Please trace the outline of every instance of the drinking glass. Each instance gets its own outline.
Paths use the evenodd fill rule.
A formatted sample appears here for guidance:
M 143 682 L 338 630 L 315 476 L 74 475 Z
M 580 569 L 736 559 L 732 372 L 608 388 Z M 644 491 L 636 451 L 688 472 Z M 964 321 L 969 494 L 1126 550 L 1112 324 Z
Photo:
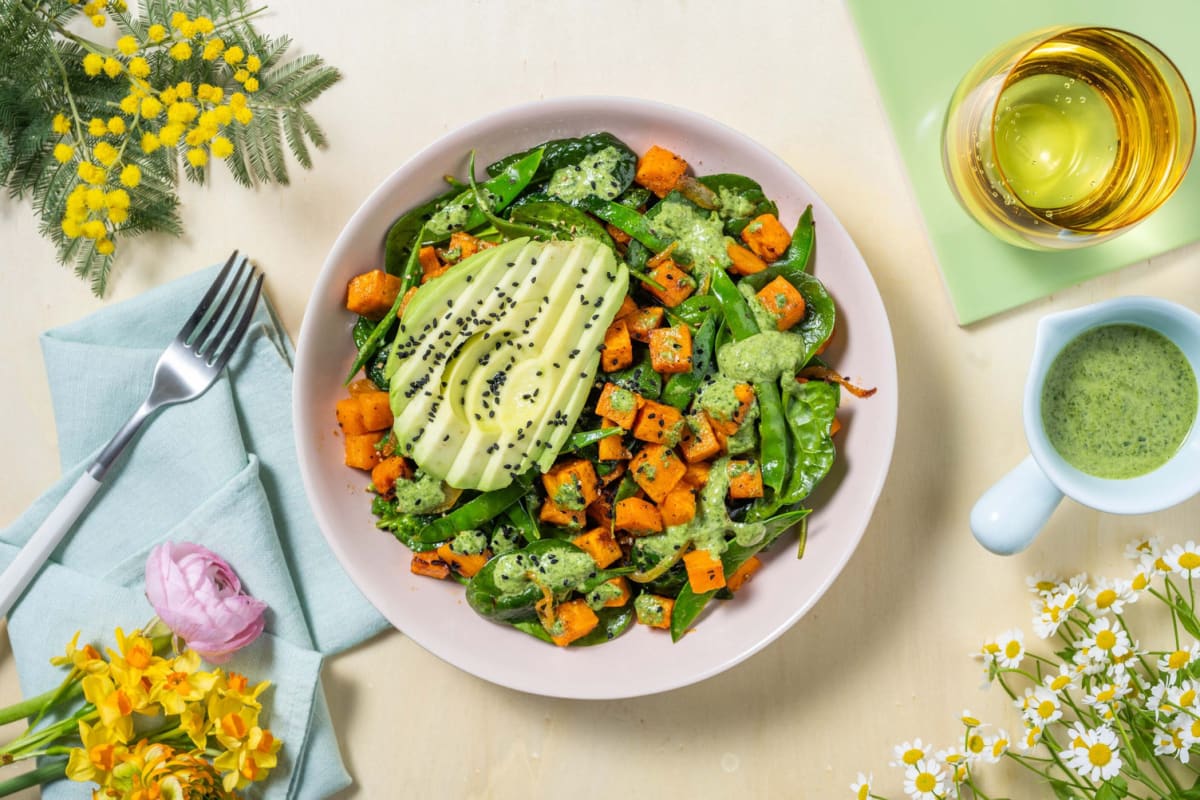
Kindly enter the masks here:
M 992 52 L 967 73 L 951 98 L 943 130 L 943 165 L 950 187 L 966 211 L 986 229 L 1010 244 L 1038 250 L 1068 249 L 1099 243 L 1133 227 L 1164 203 L 1183 180 L 1195 146 L 1196 122 L 1193 101 L 1185 81 L 1171 60 L 1152 44 L 1134 34 L 1112 28 L 1061 26 L 1024 34 Z

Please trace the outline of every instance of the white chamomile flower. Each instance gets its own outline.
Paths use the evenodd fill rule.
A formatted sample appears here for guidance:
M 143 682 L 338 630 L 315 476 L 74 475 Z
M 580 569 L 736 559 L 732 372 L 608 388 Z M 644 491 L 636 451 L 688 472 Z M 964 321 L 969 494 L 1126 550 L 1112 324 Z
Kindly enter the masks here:
M 1020 747 L 1026 751 L 1030 751 L 1037 747 L 1041 742 L 1042 736 L 1044 731 L 1044 727 L 1034 724 L 1028 724 L 1024 730 L 1024 734 L 1020 742 Z
M 1058 674 L 1048 674 L 1043 677 L 1043 686 L 1057 694 L 1061 693 L 1073 687 L 1078 674 L 1078 670 L 1066 664 L 1060 664 L 1058 670 Z
M 1109 663 L 1116 657 L 1121 657 L 1131 653 L 1131 644 L 1128 636 L 1124 630 L 1114 627 L 1111 621 L 1107 618 L 1102 618 L 1094 621 L 1088 625 L 1089 636 L 1075 643 L 1079 653 L 1083 653 L 1088 660 L 1094 663 Z
M 1086 705 L 1094 707 L 1106 719 L 1112 719 L 1121 706 L 1121 699 L 1128 695 L 1130 691 L 1128 674 L 1122 671 L 1117 673 L 1115 680 L 1111 682 L 1094 684 L 1091 691 L 1084 696 L 1083 701 Z
M 1157 666 L 1160 672 L 1166 673 L 1173 678 L 1178 677 L 1181 672 L 1195 662 L 1200 654 L 1200 644 L 1193 642 L 1189 647 L 1176 650 L 1159 658 Z
M 1133 540 L 1126 545 L 1124 552 L 1125 557 L 1134 562 L 1139 562 L 1144 558 L 1156 559 L 1162 553 L 1162 539 L 1158 536 L 1143 536 Z
M 857 774 L 857 781 L 850 786 L 851 791 L 853 792 L 856 800 L 868 800 L 872 790 L 873 774 L 865 775 L 861 772 Z
M 1057 586 L 1057 593 L 1063 594 L 1077 598 L 1083 597 L 1088 588 L 1088 577 L 1087 573 L 1079 573 L 1069 578 Z
M 1078 744 L 1072 743 L 1072 747 L 1063 751 L 1068 766 L 1083 778 L 1095 781 L 1106 781 L 1119 773 L 1122 765 L 1117 734 L 1111 728 L 1101 727 L 1093 729 L 1080 729 L 1078 733 Z
M 1023 642 L 1023 633 L 1019 628 L 1001 633 L 997 638 L 993 646 L 995 648 L 991 653 L 996 663 L 1005 669 L 1018 669 L 1026 653 Z
M 1056 593 L 1033 603 L 1034 614 L 1033 625 L 1036 634 L 1043 639 L 1047 639 L 1053 636 L 1068 617 L 1070 611 L 1078 602 L 1074 595 Z
M 1025 580 L 1027 587 L 1031 593 L 1040 596 L 1048 596 L 1054 593 L 1059 584 L 1063 582 L 1061 576 L 1047 572 L 1037 572 L 1032 575 L 1027 576 Z
M 981 754 L 982 760 L 987 763 L 992 764 L 998 763 L 1011 747 L 1011 743 L 1005 730 L 1001 729 L 994 735 L 985 737 L 984 742 L 984 748 Z
M 956 787 L 966 781 L 969 776 L 969 765 L 975 759 L 960 746 L 952 746 L 939 751 L 934 755 L 937 762 L 944 765 L 948 771 L 948 779 L 952 787 Z
M 940 764 L 932 760 L 922 759 L 913 764 L 906 767 L 903 790 L 913 800 L 938 800 L 945 793 L 945 774 Z
M 1100 615 L 1107 613 L 1122 614 L 1126 604 L 1131 604 L 1137 601 L 1138 595 L 1133 591 L 1131 580 L 1100 578 L 1086 593 L 1088 610 L 1095 614 Z
M 986 740 L 979 730 L 974 728 L 967 731 L 961 750 L 965 755 L 968 761 L 975 761 L 981 759 L 986 748 Z
M 1198 704 L 1197 683 L 1191 680 L 1182 680 L 1178 686 L 1168 688 L 1167 695 L 1170 705 L 1176 710 L 1194 712 L 1200 711 L 1200 702 Z
M 1193 541 L 1189 540 L 1185 545 L 1175 544 L 1163 554 L 1162 560 L 1171 571 L 1189 579 L 1200 576 L 1200 547 Z
M 1189 715 L 1181 714 L 1175 718 L 1173 724 L 1179 725 L 1182 738 L 1185 745 L 1188 749 L 1200 742 L 1200 719 Z
M 1170 755 L 1179 757 L 1183 763 L 1187 763 L 1187 757 L 1188 746 L 1183 737 L 1183 730 L 1179 723 L 1184 715 L 1180 715 L 1162 728 L 1156 728 L 1153 735 L 1154 751 L 1155 755 Z
M 930 746 L 924 743 L 918 738 L 910 742 L 906 741 L 894 747 L 894 760 L 888 763 L 894 767 L 905 767 L 913 765 L 927 757 Z
M 1042 686 L 1025 688 L 1024 697 L 1017 699 L 1016 704 L 1021 710 L 1024 717 L 1032 724 L 1043 728 L 1047 725 L 1056 721 L 1062 717 L 1062 708 L 1058 695 Z
M 1178 709 L 1172 705 L 1168 697 L 1172 687 L 1167 682 L 1160 682 L 1151 686 L 1146 701 L 1146 708 L 1154 712 L 1156 718 L 1176 713 Z
M 969 729 L 978 728 L 982 724 L 978 717 L 972 713 L 969 709 L 964 709 L 960 715 L 960 721 Z

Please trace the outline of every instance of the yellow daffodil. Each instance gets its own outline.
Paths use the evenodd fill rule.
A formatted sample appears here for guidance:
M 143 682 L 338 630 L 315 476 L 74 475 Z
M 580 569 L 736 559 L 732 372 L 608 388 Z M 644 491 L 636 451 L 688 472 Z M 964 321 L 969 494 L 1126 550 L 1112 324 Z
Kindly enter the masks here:
M 119 754 L 123 750 L 122 743 L 112 738 L 111 731 L 102 725 L 92 726 L 81 720 L 79 724 L 80 739 L 82 747 L 71 749 L 65 773 L 70 780 L 81 782 L 94 782 L 104 785 L 117 762 Z
M 50 659 L 51 664 L 57 666 L 70 666 L 81 673 L 88 674 L 106 674 L 109 666 L 98 650 L 90 644 L 86 644 L 81 648 L 77 646 L 81 632 L 77 631 L 68 645 L 64 656 L 57 656 Z M 100 196 L 100 205 L 96 208 L 103 207 L 103 192 L 97 189 L 88 189 L 78 184 L 68 197 L 66 205 L 67 214 L 77 222 L 87 218 L 87 211 L 90 205 L 90 195 L 94 192 Z
M 135 705 L 123 688 L 118 688 L 108 676 L 100 675 L 87 675 L 81 681 L 84 697 L 96 707 L 100 714 L 101 724 L 115 740 L 124 743 L 129 741 L 133 733 L 132 715 Z M 93 219 L 84 225 L 84 235 L 93 239 L 101 239 L 104 235 L 104 224 Z M 88 226 L 99 225 L 100 234 L 94 236 L 89 232 Z
M 161 705 L 166 714 L 181 715 L 189 705 L 201 700 L 206 697 L 218 680 L 218 676 L 213 673 L 200 671 L 200 656 L 194 651 L 188 650 L 171 661 L 170 671 L 165 674 L 161 680 L 155 683 L 151 691 L 151 699 Z

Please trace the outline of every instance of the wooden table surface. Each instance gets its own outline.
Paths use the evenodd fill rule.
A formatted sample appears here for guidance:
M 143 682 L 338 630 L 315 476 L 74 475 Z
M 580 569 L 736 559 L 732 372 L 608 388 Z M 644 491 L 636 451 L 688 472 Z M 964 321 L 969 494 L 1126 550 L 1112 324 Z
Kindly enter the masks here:
M 908 183 L 847 10 L 835 0 L 730 4 L 695 0 L 536 3 L 532 0 L 326 3 L 294 0 L 274 6 L 263 27 L 292 34 L 304 51 L 321 53 L 346 75 L 313 109 L 331 139 L 311 172 L 295 171 L 292 187 L 243 191 L 220 168 L 211 187 L 183 187 L 183 238 L 154 237 L 126 245 L 108 297 L 101 301 L 55 260 L 26 203 L 0 198 L 0 312 L 6 343 L 0 363 L 0 456 L 0 525 L 10 522 L 59 476 L 55 431 L 38 334 L 217 260 L 236 247 L 248 249 L 267 271 L 269 294 L 295 337 L 312 283 L 342 225 L 372 188 L 420 147 L 467 120 L 518 102 L 574 94 L 628 95 L 665 101 L 712 116 L 745 132 L 783 157 L 824 197 L 853 236 L 879 284 L 893 326 L 901 383 L 899 432 L 890 476 L 863 542 L 843 574 L 812 612 L 766 650 L 720 676 L 681 690 L 630 701 L 576 702 L 530 696 L 487 684 L 436 659 L 393 630 L 328 662 L 324 683 L 344 757 L 357 783 L 340 797 L 521 798 L 610 797 L 616 788 L 637 797 L 845 797 L 857 771 L 874 771 L 879 789 L 899 797 L 900 773 L 887 767 L 893 744 L 918 736 L 944 747 L 958 740 L 963 707 L 1012 731 L 1021 723 L 999 690 L 981 691 L 981 672 L 969 656 L 987 636 L 1018 626 L 1033 640 L 1024 576 L 1037 570 L 1127 572 L 1119 553 L 1133 534 L 1156 531 L 1172 542 L 1196 535 L 1198 499 L 1151 516 L 1117 518 L 1065 502 L 1031 550 L 1010 559 L 990 556 L 973 541 L 966 525 L 969 509 L 980 492 L 1025 455 L 1019 403 L 1036 321 L 1044 314 L 1126 294 L 1158 295 L 1200 309 L 1200 248 L 1192 247 L 1141 263 L 963 330 L 955 322 Z M 988 774 L 991 796 L 1040 797 L 1044 792 L 1009 765 Z M 13 659 L 0 624 L 0 705 L 20 698 Z

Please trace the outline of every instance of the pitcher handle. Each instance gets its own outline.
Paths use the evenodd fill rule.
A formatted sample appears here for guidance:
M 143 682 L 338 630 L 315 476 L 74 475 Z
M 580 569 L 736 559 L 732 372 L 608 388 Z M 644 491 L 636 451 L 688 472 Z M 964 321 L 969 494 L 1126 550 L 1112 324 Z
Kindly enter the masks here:
M 1011 555 L 1026 549 L 1040 531 L 1063 498 L 1063 494 L 1047 477 L 1030 455 L 986 491 L 977 501 L 970 514 L 970 525 L 975 538 L 989 551 L 1002 555 Z

